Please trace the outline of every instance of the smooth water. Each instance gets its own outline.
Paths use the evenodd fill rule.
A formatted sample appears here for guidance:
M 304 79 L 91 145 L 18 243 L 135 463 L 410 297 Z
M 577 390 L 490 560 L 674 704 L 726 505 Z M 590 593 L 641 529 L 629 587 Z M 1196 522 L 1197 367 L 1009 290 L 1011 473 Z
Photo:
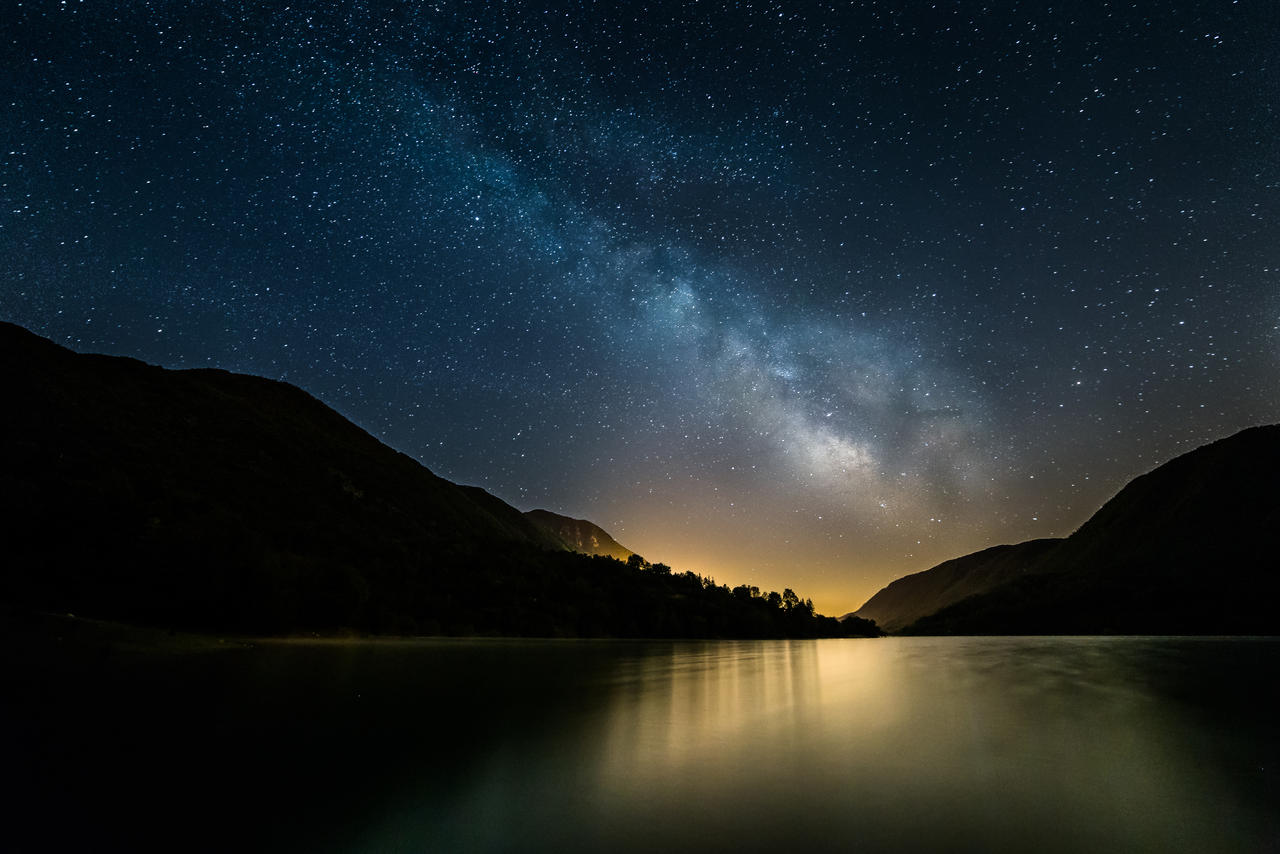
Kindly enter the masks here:
M 1112 638 L 894 638 L 777 642 L 628 642 L 474 641 L 267 643 L 248 649 L 175 654 L 104 654 L 97 660 L 50 665 L 43 680 L 17 679 L 19 694 L 1 706 L 9 778 L 19 785 L 5 803 L 13 850 L 577 851 L 1280 851 L 1280 706 L 1273 687 L 1280 670 L 1280 643 L 1272 640 Z

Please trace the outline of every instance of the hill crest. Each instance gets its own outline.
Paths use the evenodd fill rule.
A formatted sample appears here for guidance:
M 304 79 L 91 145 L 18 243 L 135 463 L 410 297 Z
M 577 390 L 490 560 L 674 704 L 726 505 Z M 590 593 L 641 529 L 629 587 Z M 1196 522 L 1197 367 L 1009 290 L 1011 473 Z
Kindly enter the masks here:
M 1280 630 L 1280 619 L 1271 605 L 1280 594 L 1280 555 L 1273 536 L 1280 524 L 1280 424 L 1252 427 L 1187 452 L 1130 481 L 1071 535 L 1061 540 L 1039 540 L 975 552 L 892 582 L 852 614 L 873 618 L 886 630 L 917 634 L 1275 633 Z

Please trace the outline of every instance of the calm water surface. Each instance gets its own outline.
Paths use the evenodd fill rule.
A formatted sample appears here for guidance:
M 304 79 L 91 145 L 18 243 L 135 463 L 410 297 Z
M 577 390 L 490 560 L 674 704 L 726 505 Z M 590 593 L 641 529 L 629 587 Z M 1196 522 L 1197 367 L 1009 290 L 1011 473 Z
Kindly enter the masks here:
M 1280 851 L 1280 706 L 1273 687 L 1280 670 L 1280 641 L 1266 640 L 1112 638 L 897 639 L 771 642 L 648 642 L 454 641 L 261 644 L 252 649 L 138 656 L 111 651 L 87 660 L 41 662 L 40 673 L 18 671 L 2 707 L 3 745 L 17 790 L 5 802 L 13 850 L 591 851 Z

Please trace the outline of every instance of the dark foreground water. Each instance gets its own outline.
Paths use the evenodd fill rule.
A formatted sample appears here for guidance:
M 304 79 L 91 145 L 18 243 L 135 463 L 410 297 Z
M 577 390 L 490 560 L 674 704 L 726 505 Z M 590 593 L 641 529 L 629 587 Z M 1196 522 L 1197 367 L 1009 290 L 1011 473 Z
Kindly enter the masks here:
M 8 662 L 0 715 L 5 787 L 0 850 L 597 851 L 1280 851 L 1280 704 L 1276 697 L 1280 642 L 1264 640 L 1101 638 L 917 639 L 768 642 L 648 642 L 454 641 L 260 644 L 246 649 L 132 652 L 109 646 L 80 648 L 65 657 L 45 651 Z

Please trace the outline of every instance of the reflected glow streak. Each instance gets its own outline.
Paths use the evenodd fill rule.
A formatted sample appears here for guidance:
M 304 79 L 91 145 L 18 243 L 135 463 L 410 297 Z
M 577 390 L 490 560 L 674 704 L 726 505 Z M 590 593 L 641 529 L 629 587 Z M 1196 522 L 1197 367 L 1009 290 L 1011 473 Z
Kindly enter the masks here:
M 1230 650 L 1202 642 L 1119 638 L 895 638 L 866 640 L 620 644 L 611 667 L 593 677 L 598 704 L 586 703 L 574 715 L 558 717 L 552 732 L 502 744 L 448 804 L 432 806 L 433 823 L 423 829 L 422 814 L 406 806 L 404 823 L 386 825 L 369 845 L 418 832 L 435 839 L 470 839 L 474 850 L 501 850 L 513 839 L 534 840 L 549 850 L 707 850 L 789 850 L 1006 851 L 1150 850 L 1195 852 L 1245 850 L 1269 833 L 1260 781 L 1244 781 L 1228 755 L 1230 713 L 1222 714 L 1213 726 L 1151 689 L 1153 672 L 1168 678 L 1170 657 L 1218 668 Z M 1174 676 L 1194 681 L 1196 673 L 1184 668 Z

